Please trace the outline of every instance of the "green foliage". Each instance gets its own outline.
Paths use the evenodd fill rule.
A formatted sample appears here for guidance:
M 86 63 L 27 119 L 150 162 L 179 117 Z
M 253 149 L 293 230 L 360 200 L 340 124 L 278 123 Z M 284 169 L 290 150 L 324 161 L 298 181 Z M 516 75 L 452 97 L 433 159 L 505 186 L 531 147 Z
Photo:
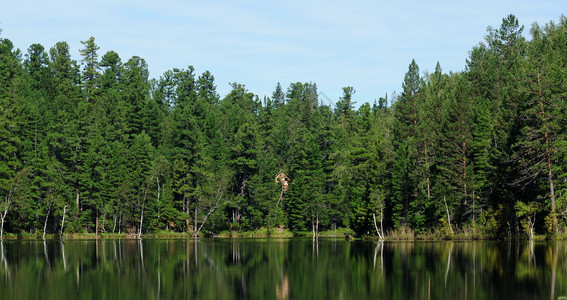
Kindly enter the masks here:
M 515 204 L 516 212 L 516 216 L 518 217 L 523 230 L 528 236 L 529 240 L 533 240 L 534 236 L 534 228 L 536 220 L 536 215 L 540 210 L 542 206 L 538 203 L 534 202 L 526 203 L 519 201 Z
M 231 83 L 232 89 L 224 98 L 217 94 L 214 75 L 207 71 L 198 75 L 193 67 L 168 70 L 159 79 L 150 79 L 147 62 L 136 55 L 123 63 L 117 52 L 109 51 L 100 57 L 94 37 L 82 42 L 80 64 L 71 58 L 71 50 L 66 41 L 55 44 L 47 53 L 42 45 L 32 44 L 23 58 L 8 39 L 0 38 L 0 207 L 7 232 L 39 234 L 45 226 L 47 233 L 96 231 L 117 234 L 137 234 L 158 231 L 201 232 L 274 231 L 289 230 L 295 233 L 332 232 L 340 227 L 359 236 L 376 234 L 376 227 L 396 238 L 477 236 L 479 231 L 491 236 L 518 235 L 518 223 L 529 233 L 565 231 L 567 223 L 567 129 L 566 82 L 567 20 L 532 26 L 530 39 L 523 38 L 523 27 L 512 14 L 503 19 L 499 29 L 488 28 L 486 39 L 471 50 L 464 72 L 444 74 L 439 62 L 432 73 L 421 71 L 413 59 L 402 81 L 402 92 L 388 106 L 388 97 L 356 107 L 354 87 L 347 86 L 334 107 L 320 104 L 316 83 L 293 82 L 285 91 L 278 82 L 271 97 L 260 99 L 241 84 Z M 287 185 L 275 178 L 279 170 L 288 176 Z

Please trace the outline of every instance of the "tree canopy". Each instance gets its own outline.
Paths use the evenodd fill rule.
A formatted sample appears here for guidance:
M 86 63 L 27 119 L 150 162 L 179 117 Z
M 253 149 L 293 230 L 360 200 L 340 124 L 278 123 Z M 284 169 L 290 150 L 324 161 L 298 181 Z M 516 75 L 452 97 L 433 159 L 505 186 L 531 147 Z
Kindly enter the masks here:
M 232 83 L 232 90 L 222 99 L 216 91 L 215 77 L 209 71 L 196 75 L 193 67 L 171 69 L 156 79 L 149 78 L 149 66 L 143 58 L 135 56 L 124 60 L 114 50 L 101 54 L 93 36 L 83 42 L 79 60 L 72 60 L 69 44 L 60 41 L 48 50 L 39 44 L 31 44 L 24 55 L 6 38 L 0 38 L 0 214 L 3 233 L 30 233 L 97 232 L 138 234 L 164 230 L 193 233 L 282 228 L 298 233 L 350 228 L 358 235 L 382 235 L 385 231 L 410 229 L 416 232 L 442 232 L 448 235 L 471 230 L 495 236 L 565 232 L 567 224 L 567 19 L 532 26 L 527 39 L 516 16 L 508 15 L 497 30 L 489 26 L 485 40 L 471 49 L 463 72 L 444 73 L 439 62 L 433 72 L 421 72 L 416 60 L 411 60 L 405 77 L 401 79 L 402 92 L 389 100 L 387 96 L 355 106 L 355 87 L 343 87 L 343 96 L 333 106 L 320 103 L 316 82 L 292 83 L 286 90 L 278 82 L 271 97 L 261 99 L 240 83 Z M 274 177 L 282 171 L 289 180 L 285 187 Z

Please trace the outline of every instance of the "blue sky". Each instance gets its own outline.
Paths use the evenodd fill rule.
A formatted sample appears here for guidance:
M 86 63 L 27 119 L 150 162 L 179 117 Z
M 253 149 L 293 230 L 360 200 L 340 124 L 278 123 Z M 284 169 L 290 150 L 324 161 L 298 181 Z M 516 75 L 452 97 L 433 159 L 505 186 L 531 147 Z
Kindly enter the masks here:
M 470 49 L 483 40 L 488 26 L 499 27 L 503 17 L 513 13 L 526 28 L 526 34 L 534 21 L 542 25 L 552 20 L 557 22 L 566 9 L 564 1 L 479 1 L 312 1 L 300 0 L 278 1 L 181 1 L 165 0 L 107 1 L 46 0 L 38 1 L 20 0 L 16 1 L 4 1 L 0 10 L 0 27 L 3 31 L 1 37 L 9 39 L 25 53 L 31 44 L 40 42 L 47 50 L 60 40 L 70 43 L 73 59 L 80 60 L 79 51 L 82 47 L 81 42 L 94 35 L 101 57 L 106 51 L 115 50 L 125 63 L 133 54 L 144 58 L 148 63 L 151 77 L 157 78 L 167 70 L 192 65 L 199 74 L 209 69 L 215 77 L 218 91 L 223 97 L 230 89 L 229 82 L 242 83 L 252 92 L 260 96 L 270 96 L 279 81 L 285 89 L 292 82 L 317 82 L 321 100 L 335 102 L 342 94 L 342 86 L 353 86 L 356 91 L 354 98 L 357 103 L 371 102 L 388 93 L 401 91 L 401 82 L 411 60 L 416 59 L 421 71 L 434 70 L 437 60 L 445 72 L 462 71 Z

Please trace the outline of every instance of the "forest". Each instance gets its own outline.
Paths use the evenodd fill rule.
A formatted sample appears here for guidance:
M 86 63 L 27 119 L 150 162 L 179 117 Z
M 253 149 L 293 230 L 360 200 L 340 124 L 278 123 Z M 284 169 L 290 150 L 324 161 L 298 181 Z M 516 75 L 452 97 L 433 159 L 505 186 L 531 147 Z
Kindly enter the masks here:
M 59 42 L 49 49 L 33 43 L 24 54 L 8 39 L 0 35 L 0 236 L 28 234 L 62 236 L 67 233 L 109 233 L 145 234 L 159 231 L 182 232 L 196 236 L 223 232 L 284 228 L 298 235 L 346 228 L 358 236 L 382 236 L 399 232 L 423 233 L 435 232 L 449 237 L 466 231 L 493 237 L 565 233 L 567 218 L 567 17 L 541 26 L 535 22 L 527 33 L 513 14 L 503 18 L 499 28 L 488 27 L 485 39 L 469 51 L 464 71 L 444 73 L 439 62 L 433 72 L 422 72 L 413 59 L 402 82 L 402 92 L 357 105 L 353 100 L 355 87 L 343 87 L 343 96 L 334 104 L 325 105 L 319 99 L 316 83 L 292 83 L 285 90 L 278 82 L 271 97 L 261 99 L 240 83 L 231 83 L 232 89 L 222 100 L 216 91 L 215 77 L 209 71 L 196 75 L 193 67 L 169 70 L 157 79 L 151 79 L 145 59 L 135 56 L 123 61 L 114 50 L 101 54 L 93 36 L 83 42 L 79 60 L 73 60 L 68 43 Z

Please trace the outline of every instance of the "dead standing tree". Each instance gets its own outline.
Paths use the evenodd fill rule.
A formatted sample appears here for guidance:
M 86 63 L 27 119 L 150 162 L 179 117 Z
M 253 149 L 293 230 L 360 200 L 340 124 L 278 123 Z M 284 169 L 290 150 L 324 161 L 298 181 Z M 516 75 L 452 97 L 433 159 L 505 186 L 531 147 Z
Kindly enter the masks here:
M 285 194 L 288 190 L 290 181 L 290 179 L 281 169 L 275 176 L 274 180 L 276 184 L 277 184 L 281 186 L 280 194 L 277 202 L 274 208 L 274 217 L 276 217 L 277 213 L 277 209 L 281 201 L 283 207 L 283 205 L 283 201 L 285 196 Z M 283 209 L 282 207 L 282 211 L 280 216 L 283 220 Z
M 278 206 L 280 202 L 283 202 L 284 194 L 287 192 L 289 185 L 290 178 L 282 171 L 281 170 L 276 174 L 275 178 L 275 182 L 279 184 L 281 184 L 281 189 L 280 196 L 276 205 L 276 207 Z

